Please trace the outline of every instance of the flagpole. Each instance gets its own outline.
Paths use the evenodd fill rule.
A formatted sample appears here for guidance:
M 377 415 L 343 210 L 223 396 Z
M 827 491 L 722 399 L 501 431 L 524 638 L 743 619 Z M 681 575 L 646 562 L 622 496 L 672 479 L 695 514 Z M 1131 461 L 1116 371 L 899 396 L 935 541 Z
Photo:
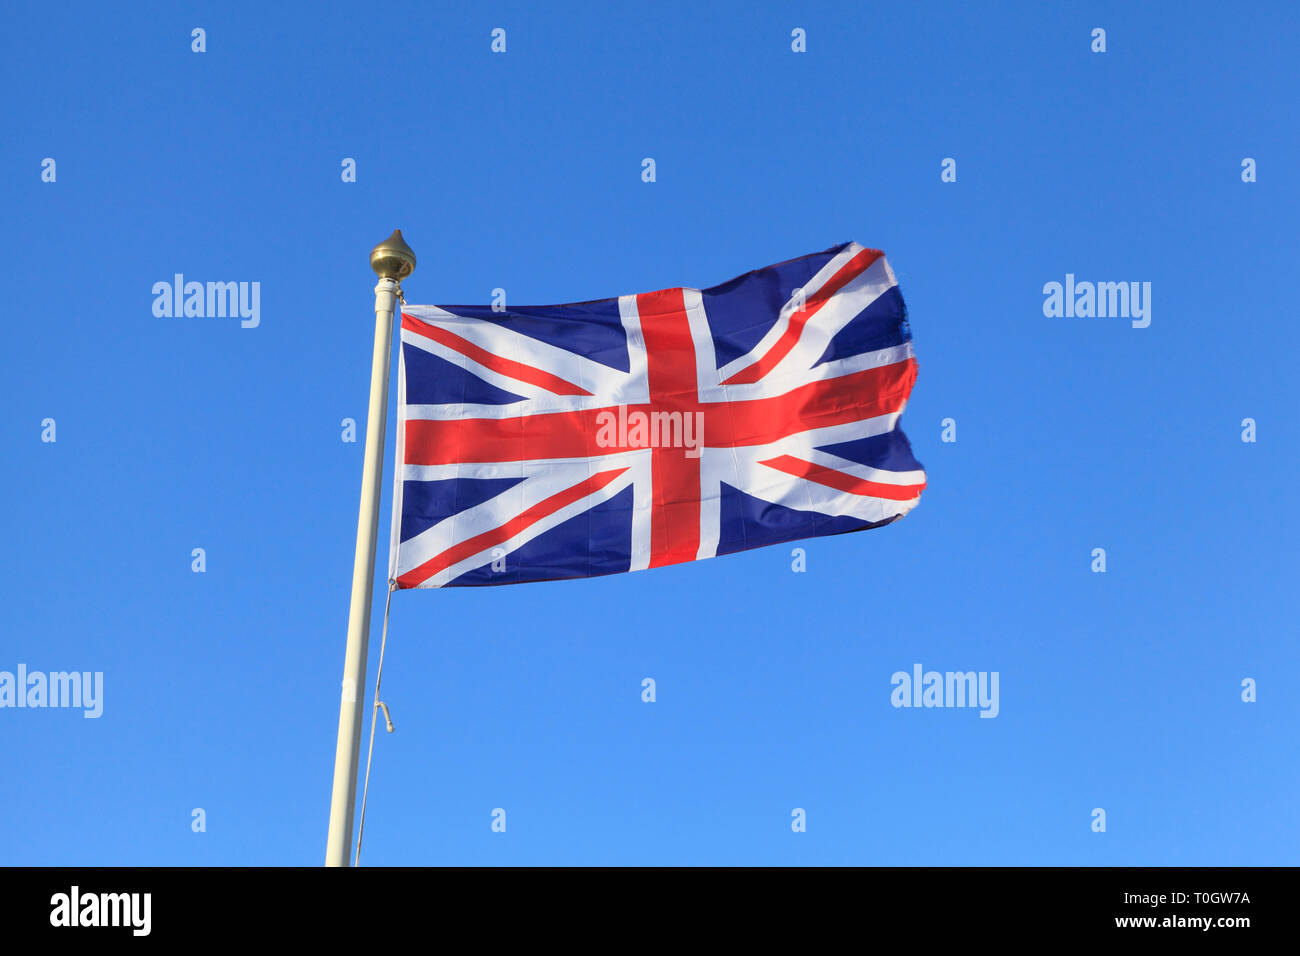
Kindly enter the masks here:
M 370 265 L 380 279 L 375 288 L 375 331 L 362 483 L 341 700 L 326 857 L 326 866 L 348 866 L 352 842 L 363 711 L 363 692 L 370 624 L 387 411 L 388 381 L 394 312 L 401 291 L 399 282 L 415 269 L 415 255 L 397 230 L 370 252 Z

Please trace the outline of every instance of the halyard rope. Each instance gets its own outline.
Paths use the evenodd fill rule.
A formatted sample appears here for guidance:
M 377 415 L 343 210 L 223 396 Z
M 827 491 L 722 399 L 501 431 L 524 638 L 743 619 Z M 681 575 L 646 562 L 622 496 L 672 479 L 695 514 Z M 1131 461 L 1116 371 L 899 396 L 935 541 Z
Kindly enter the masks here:
M 382 632 L 380 654 L 376 678 L 371 720 L 371 727 L 362 802 L 357 837 L 357 841 L 354 865 L 359 866 L 362 839 L 374 741 L 378 710 L 382 707 L 385 713 L 388 732 L 392 733 L 393 727 L 386 705 L 379 698 L 388 625 L 389 611 L 394 582 L 390 580 L 388 594 L 386 599 Z

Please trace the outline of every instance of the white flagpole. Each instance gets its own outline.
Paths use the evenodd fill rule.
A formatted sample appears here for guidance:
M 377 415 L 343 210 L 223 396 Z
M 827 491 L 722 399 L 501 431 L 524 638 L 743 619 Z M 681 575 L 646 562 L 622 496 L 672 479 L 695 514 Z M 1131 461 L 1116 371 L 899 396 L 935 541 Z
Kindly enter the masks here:
M 370 252 L 370 265 L 380 279 L 375 288 L 375 332 L 364 461 L 334 774 L 326 859 L 326 866 L 348 866 L 352 841 L 363 710 L 363 694 L 370 623 L 387 410 L 388 380 L 394 312 L 400 291 L 400 281 L 413 272 L 416 257 L 397 230 Z

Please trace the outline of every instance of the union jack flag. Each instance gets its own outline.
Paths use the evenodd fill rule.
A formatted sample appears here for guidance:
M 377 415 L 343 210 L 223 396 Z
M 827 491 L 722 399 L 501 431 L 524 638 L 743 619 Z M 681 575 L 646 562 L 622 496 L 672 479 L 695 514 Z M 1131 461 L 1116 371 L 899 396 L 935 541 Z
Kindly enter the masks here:
M 555 307 L 403 306 L 401 319 L 397 457 L 389 578 L 395 588 L 487 585 L 594 576 L 685 562 L 791 540 L 878 527 L 904 515 L 918 503 L 926 478 L 898 424 L 917 373 L 910 331 L 896 279 L 882 252 L 850 243 L 748 273 L 711 289 L 677 288 Z

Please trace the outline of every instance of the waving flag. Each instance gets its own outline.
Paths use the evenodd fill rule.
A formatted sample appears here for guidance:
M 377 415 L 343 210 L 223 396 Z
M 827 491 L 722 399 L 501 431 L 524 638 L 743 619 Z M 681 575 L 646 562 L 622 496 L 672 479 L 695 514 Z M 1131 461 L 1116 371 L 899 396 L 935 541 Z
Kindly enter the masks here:
M 575 304 L 536 307 L 406 306 L 402 308 L 396 482 L 389 578 L 400 588 L 487 585 L 592 576 L 650 568 L 804 538 L 873 528 L 895 520 L 917 505 L 926 478 L 898 424 L 917 373 L 903 299 L 883 253 L 850 243 L 752 272 L 710 289 L 676 288 Z

